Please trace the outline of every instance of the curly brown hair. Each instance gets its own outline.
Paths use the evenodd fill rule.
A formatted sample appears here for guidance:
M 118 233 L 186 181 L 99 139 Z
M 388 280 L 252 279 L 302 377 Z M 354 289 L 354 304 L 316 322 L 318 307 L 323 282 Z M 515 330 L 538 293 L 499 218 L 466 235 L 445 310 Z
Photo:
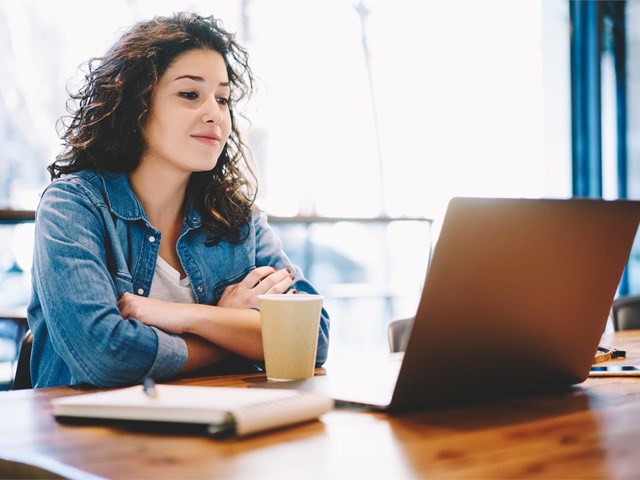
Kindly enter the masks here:
M 89 59 L 83 84 L 77 93 L 71 93 L 67 108 L 69 115 L 60 119 L 64 149 L 48 168 L 52 180 L 62 175 L 88 169 L 103 172 L 131 172 L 138 167 L 145 146 L 142 131 L 149 115 L 152 95 L 161 76 L 179 55 L 194 49 L 209 49 L 220 53 L 224 59 L 231 88 L 231 133 L 216 166 L 210 171 L 193 173 L 188 187 L 185 208 L 200 210 L 204 225 L 212 235 L 210 242 L 214 244 L 224 239 L 237 244 L 245 240 L 257 189 L 256 180 L 248 160 L 248 153 L 234 118 L 234 106 L 253 92 L 254 78 L 248 63 L 248 53 L 223 26 L 221 21 L 211 16 L 205 17 L 192 13 L 177 13 L 170 17 L 158 17 L 135 24 L 101 57 Z

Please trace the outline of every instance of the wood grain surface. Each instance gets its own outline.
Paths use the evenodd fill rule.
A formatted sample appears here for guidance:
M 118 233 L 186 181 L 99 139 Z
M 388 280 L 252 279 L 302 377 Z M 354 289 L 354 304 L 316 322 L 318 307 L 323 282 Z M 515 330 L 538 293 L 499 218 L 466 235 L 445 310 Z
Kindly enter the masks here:
M 72 425 L 58 423 L 51 415 L 51 398 L 82 393 L 70 388 L 0 392 L 0 478 L 62 477 L 67 478 L 279 478 L 637 478 L 640 474 L 640 378 L 593 378 L 571 389 L 561 392 L 503 399 L 480 403 L 390 416 L 353 408 L 336 409 L 313 422 L 240 440 L 219 440 L 184 432 L 130 428 L 96 424 Z M 605 336 L 601 343 L 627 350 L 627 359 L 606 362 L 617 364 L 640 364 L 640 333 L 640 329 Z M 245 387 L 264 378 L 264 374 L 243 374 L 183 379 L 172 383 Z

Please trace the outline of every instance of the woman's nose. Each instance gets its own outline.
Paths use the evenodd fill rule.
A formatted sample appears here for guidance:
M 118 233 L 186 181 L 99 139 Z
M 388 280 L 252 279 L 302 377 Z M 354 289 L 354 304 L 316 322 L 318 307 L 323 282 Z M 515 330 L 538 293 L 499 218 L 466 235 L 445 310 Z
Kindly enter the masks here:
M 223 114 L 220 105 L 215 97 L 212 97 L 207 100 L 204 105 L 203 121 L 209 123 L 219 123 L 223 118 Z

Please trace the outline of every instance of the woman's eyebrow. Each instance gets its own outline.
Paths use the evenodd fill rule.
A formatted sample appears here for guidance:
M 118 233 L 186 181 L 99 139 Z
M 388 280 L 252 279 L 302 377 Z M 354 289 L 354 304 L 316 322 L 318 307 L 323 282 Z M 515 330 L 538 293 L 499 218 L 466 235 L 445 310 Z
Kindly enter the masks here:
M 188 79 L 199 82 L 204 82 L 205 80 L 204 78 L 196 75 L 185 74 L 187 75 L 182 75 L 174 79 L 174 81 L 180 80 L 183 79 Z M 217 85 L 219 86 L 224 87 L 229 87 L 231 83 L 227 82 L 221 82 Z
M 190 79 L 196 81 L 204 81 L 204 78 L 199 76 L 186 74 L 187 75 L 182 75 L 178 77 L 177 77 L 173 80 L 176 81 L 182 79 Z

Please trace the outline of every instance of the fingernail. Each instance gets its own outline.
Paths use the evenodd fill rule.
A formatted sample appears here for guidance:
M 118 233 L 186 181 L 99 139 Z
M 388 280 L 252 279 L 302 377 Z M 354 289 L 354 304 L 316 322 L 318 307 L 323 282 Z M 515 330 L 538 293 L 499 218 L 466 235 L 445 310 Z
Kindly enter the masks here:
M 297 294 L 297 289 L 293 289 L 292 292 L 293 294 Z
M 295 277 L 292 275 L 290 275 L 291 280 L 295 280 Z
M 292 273 L 292 270 L 290 268 L 286 267 L 287 272 L 290 274 Z

